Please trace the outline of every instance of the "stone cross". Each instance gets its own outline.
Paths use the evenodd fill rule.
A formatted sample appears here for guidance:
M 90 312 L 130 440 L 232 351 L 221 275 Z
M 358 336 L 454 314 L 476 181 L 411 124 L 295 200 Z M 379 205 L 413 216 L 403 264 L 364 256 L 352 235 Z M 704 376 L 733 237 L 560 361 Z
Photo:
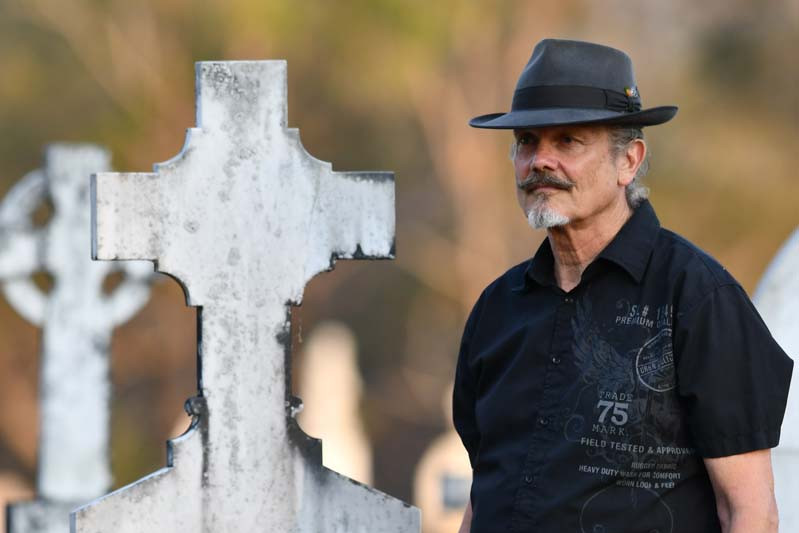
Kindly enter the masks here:
M 40 392 L 40 429 L 38 459 L 37 500 L 12 504 L 8 514 L 9 532 L 65 533 L 69 526 L 69 513 L 73 508 L 105 493 L 111 484 L 109 445 L 109 412 L 110 408 L 109 345 L 113 328 L 131 317 L 148 299 L 151 266 L 143 262 L 112 266 L 91 261 L 89 184 L 91 173 L 109 168 L 110 154 L 96 145 L 50 145 L 46 150 L 44 168 L 30 173 L 13 187 L 0 204 L 0 279 L 5 297 L 18 313 L 42 329 Z M 35 227 L 31 215 L 48 198 L 52 205 L 51 218 L 45 226 Z M 121 270 L 126 276 L 114 292 L 106 295 L 102 287 L 105 278 L 114 270 Z M 48 272 L 54 282 L 48 294 L 39 289 L 30 276 L 37 272 Z
M 773 450 L 772 458 L 775 481 L 775 489 L 780 515 L 780 530 L 788 532 L 799 531 L 799 508 L 796 504 L 799 497 L 799 330 L 796 326 L 799 313 L 799 230 L 796 230 L 783 246 L 767 269 L 753 297 L 755 305 L 777 341 L 788 355 L 794 359 L 795 363 L 786 412 L 781 433 L 780 445 Z
M 322 467 L 320 442 L 305 436 L 293 418 L 300 404 L 290 393 L 290 306 L 300 304 L 305 284 L 316 274 L 331 269 L 335 259 L 393 257 L 394 225 L 393 176 L 389 173 L 332 172 L 331 165 L 311 157 L 302 146 L 296 129 L 287 129 L 286 64 L 283 60 L 250 62 L 205 62 L 197 64 L 197 127 L 190 129 L 183 150 L 176 158 L 156 166 L 155 173 L 97 174 L 93 180 L 94 254 L 97 259 L 147 259 L 182 283 L 188 304 L 198 308 L 198 396 L 187 401 L 187 409 L 194 417 L 189 431 L 168 443 L 166 468 L 73 512 L 71 520 L 73 533 L 217 532 L 256 531 L 311 533 L 419 532 L 419 510 Z

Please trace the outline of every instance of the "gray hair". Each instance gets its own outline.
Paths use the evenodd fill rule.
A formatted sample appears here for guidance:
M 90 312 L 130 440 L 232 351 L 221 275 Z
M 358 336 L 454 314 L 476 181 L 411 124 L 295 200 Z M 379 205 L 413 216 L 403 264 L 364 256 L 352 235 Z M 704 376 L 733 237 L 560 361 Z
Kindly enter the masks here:
M 638 139 L 644 140 L 643 129 L 638 126 L 612 126 L 608 128 L 611 155 L 614 157 L 620 156 L 632 142 Z M 637 208 L 649 195 L 649 189 L 642 184 L 641 180 L 647 173 L 649 169 L 649 151 L 641 163 L 631 183 L 626 186 L 625 194 L 628 205 L 633 209 Z M 511 160 L 514 160 L 517 154 L 518 146 L 518 140 L 514 137 L 510 150 L 509 156 Z
M 609 128 L 609 138 L 611 155 L 617 157 L 621 155 L 633 141 L 640 139 L 644 139 L 642 128 L 638 126 L 619 126 Z M 625 194 L 628 205 L 633 209 L 637 208 L 649 195 L 649 189 L 641 183 L 642 178 L 646 175 L 649 169 L 649 152 L 647 151 L 646 155 L 636 172 L 634 178 L 626 187 Z

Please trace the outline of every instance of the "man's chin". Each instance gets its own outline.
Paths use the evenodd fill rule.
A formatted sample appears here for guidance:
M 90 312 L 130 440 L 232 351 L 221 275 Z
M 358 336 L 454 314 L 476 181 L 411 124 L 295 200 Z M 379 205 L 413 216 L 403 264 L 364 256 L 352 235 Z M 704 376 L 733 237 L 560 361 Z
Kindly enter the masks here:
M 535 206 L 528 211 L 527 216 L 528 224 L 535 229 L 547 229 L 564 226 L 570 223 L 570 219 L 553 209 L 543 206 Z

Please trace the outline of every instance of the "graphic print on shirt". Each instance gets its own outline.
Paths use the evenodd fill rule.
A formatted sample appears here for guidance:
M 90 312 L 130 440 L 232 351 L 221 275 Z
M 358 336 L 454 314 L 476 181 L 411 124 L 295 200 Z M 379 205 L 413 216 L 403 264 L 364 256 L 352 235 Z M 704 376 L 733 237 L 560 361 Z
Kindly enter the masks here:
M 662 329 L 652 338 L 647 341 L 639 350 L 635 362 L 636 374 L 641 384 L 655 392 L 666 392 L 676 388 L 676 374 L 674 366 L 672 343 L 671 339 L 672 333 L 671 329 Z
M 625 509 L 638 508 L 660 518 L 653 522 L 654 531 L 665 533 L 672 530 L 673 520 L 669 506 L 661 498 L 662 493 L 674 487 L 681 478 L 680 466 L 695 453 L 693 449 L 675 444 L 682 441 L 679 406 L 676 394 L 676 374 L 672 345 L 671 306 L 637 305 L 620 299 L 616 304 L 618 314 L 610 324 L 602 324 L 593 318 L 590 300 L 585 298 L 578 302 L 572 325 L 574 337 L 573 350 L 580 381 L 570 415 L 565 426 L 565 439 L 581 447 L 583 460 L 577 466 L 578 473 L 597 477 L 597 490 L 587 498 L 581 510 L 580 523 L 583 531 L 593 533 L 597 531 L 610 532 L 624 526 Z M 608 501 L 618 502 L 609 506 Z
M 630 488 L 612 485 L 602 489 L 590 497 L 581 508 L 579 522 L 582 533 L 610 533 L 629 530 L 629 518 L 631 514 L 636 516 L 638 521 L 635 525 L 638 531 L 644 531 L 648 533 L 673 533 L 674 519 L 671 508 L 664 502 L 658 493 L 650 489 Z

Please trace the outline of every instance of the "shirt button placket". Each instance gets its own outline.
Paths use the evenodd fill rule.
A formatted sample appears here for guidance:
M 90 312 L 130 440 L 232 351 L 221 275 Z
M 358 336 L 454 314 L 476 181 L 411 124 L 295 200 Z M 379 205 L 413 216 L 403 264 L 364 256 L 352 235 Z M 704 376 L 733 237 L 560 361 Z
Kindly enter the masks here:
M 570 353 L 572 339 L 571 324 L 575 311 L 575 301 L 572 296 L 566 295 L 561 298 L 561 303 L 555 317 L 551 351 L 544 379 L 541 407 L 535 422 L 536 430 L 525 460 L 521 476 L 522 488 L 517 495 L 513 520 L 518 530 L 533 525 L 540 510 L 537 508 L 538 492 L 541 486 L 539 474 L 549 450 L 558 443 L 558 437 L 562 432 L 558 430 L 560 421 L 556 410 L 562 398 L 565 377 L 560 366 L 566 354 Z
M 568 295 L 563 297 L 563 303 L 566 304 L 566 309 L 562 309 L 563 312 L 569 313 L 571 306 L 574 302 L 573 297 Z M 558 365 L 563 361 L 559 355 L 555 354 L 549 359 L 553 365 Z

